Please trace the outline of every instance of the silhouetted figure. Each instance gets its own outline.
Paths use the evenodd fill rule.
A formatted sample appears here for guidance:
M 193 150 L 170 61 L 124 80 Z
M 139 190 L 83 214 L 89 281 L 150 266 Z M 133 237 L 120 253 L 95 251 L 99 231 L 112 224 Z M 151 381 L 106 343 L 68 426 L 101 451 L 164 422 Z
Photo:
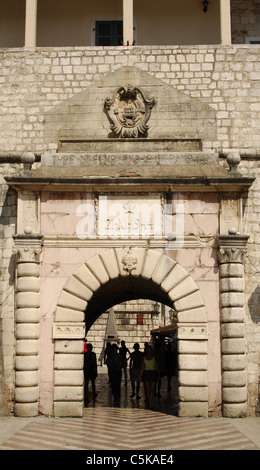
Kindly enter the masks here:
M 93 347 L 92 344 L 88 343 L 86 352 L 84 354 L 84 374 L 85 384 L 84 388 L 85 400 L 86 403 L 89 399 L 88 390 L 89 380 L 91 383 L 92 387 L 93 399 L 97 397 L 98 393 L 96 392 L 95 381 L 97 377 L 98 373 L 97 372 L 97 364 L 96 355 L 93 351 Z
M 171 383 L 172 377 L 176 375 L 177 363 L 177 352 L 176 343 L 168 343 L 166 353 L 165 351 L 166 364 L 167 384 L 167 390 L 170 391 L 171 389 Z
M 108 369 L 108 367 L 107 363 L 109 355 L 111 351 L 111 343 L 109 342 L 107 342 L 104 354 L 104 365 L 105 363 Z M 109 370 L 108 371 L 108 383 L 110 383 Z
M 153 407 L 153 403 L 155 391 L 156 383 L 158 379 L 159 375 L 159 369 L 157 364 L 152 346 L 148 345 L 144 354 L 144 355 L 140 372 L 140 376 L 139 380 L 143 380 L 145 389 L 147 402 L 150 409 L 154 408 Z
M 122 367 L 122 361 L 121 356 L 118 351 L 118 347 L 117 344 L 112 344 L 110 353 L 109 354 L 107 360 L 108 372 L 109 374 L 111 387 L 113 396 L 116 403 L 120 401 L 121 389 Z
M 130 352 L 128 348 L 126 347 L 125 342 L 123 339 L 121 342 L 121 347 L 119 348 L 119 352 L 121 356 L 122 362 L 122 368 L 124 372 L 125 384 L 126 386 L 127 382 L 127 361 L 130 356 Z M 127 354 L 129 354 L 128 358 L 127 359 Z
M 159 341 L 158 340 L 155 344 L 155 357 L 159 370 L 159 375 L 157 383 L 157 389 L 158 397 L 161 397 L 160 391 L 161 389 L 161 381 L 162 377 L 164 377 L 166 373 L 166 367 L 165 352 L 163 348 L 163 347 Z
M 142 398 L 139 396 L 140 385 L 139 376 L 143 358 L 143 354 L 140 350 L 140 348 L 139 343 L 135 343 L 134 346 L 134 352 L 131 353 L 130 358 L 130 367 L 129 365 L 130 373 L 130 377 L 132 389 L 132 393 L 130 397 L 133 398 L 136 394 L 136 398 L 138 399 Z

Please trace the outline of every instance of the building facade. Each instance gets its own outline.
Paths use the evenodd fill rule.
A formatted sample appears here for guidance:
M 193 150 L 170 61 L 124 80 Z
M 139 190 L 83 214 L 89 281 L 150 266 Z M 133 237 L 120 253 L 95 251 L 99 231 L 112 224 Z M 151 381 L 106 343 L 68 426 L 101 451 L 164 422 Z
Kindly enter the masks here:
M 0 112 L 1 222 L 1 285 L 0 402 L 2 414 L 13 413 L 17 416 L 53 415 L 58 416 L 83 416 L 83 340 L 86 335 L 102 342 L 106 332 L 101 316 L 119 304 L 121 326 L 131 314 L 123 339 L 144 341 L 142 325 L 137 325 L 135 314 L 142 312 L 150 318 L 154 302 L 176 311 L 178 356 L 179 416 L 259 416 L 259 368 L 260 350 L 259 327 L 259 155 L 260 1 L 222 0 L 170 2 L 135 2 L 131 0 L 118 0 L 108 9 L 107 2 L 59 1 L 13 0 L 2 7 L 0 25 L 0 89 L 2 106 Z M 127 305 L 138 305 L 139 306 L 124 315 Z

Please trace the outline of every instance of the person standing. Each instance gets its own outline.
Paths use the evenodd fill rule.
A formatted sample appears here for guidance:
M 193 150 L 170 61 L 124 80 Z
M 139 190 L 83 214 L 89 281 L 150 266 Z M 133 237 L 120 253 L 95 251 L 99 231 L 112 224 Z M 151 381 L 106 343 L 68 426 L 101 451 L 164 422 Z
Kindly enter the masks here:
M 153 347 L 150 345 L 148 345 L 145 351 L 140 371 L 139 377 L 139 381 L 143 381 L 145 389 L 146 397 L 149 408 L 153 410 L 153 402 L 155 393 L 156 383 L 160 374 L 159 375 L 159 370 L 157 362 L 155 358 Z
M 128 360 L 130 356 L 130 352 L 128 348 L 126 347 L 125 342 L 123 339 L 121 342 L 121 346 L 119 350 L 120 356 L 121 354 L 122 364 L 122 368 L 124 372 L 125 384 L 126 386 L 127 384 L 127 360 Z M 127 355 L 127 354 L 129 354 L 128 358 Z
M 110 353 L 107 359 L 108 372 L 109 374 L 111 388 L 115 403 L 117 403 L 120 401 L 121 391 L 122 365 L 122 361 L 121 356 L 118 352 L 118 347 L 115 343 L 111 345 Z
M 92 344 L 88 343 L 87 346 L 86 351 L 84 354 L 84 375 L 85 383 L 84 388 L 85 402 L 89 402 L 89 396 L 88 391 L 89 381 L 91 382 L 92 388 L 93 399 L 97 397 L 98 394 L 96 390 L 95 381 L 97 377 L 98 373 L 97 370 L 97 366 L 96 353 L 93 352 L 93 348 Z
M 142 398 L 139 396 L 140 385 L 139 378 L 139 374 L 141 367 L 143 356 L 143 354 L 140 350 L 140 348 L 139 343 L 135 343 L 134 346 L 134 352 L 131 353 L 130 358 L 130 363 L 129 367 L 130 373 L 130 377 L 132 389 L 132 393 L 130 397 L 131 398 L 133 398 L 136 394 L 136 398 L 138 399 Z

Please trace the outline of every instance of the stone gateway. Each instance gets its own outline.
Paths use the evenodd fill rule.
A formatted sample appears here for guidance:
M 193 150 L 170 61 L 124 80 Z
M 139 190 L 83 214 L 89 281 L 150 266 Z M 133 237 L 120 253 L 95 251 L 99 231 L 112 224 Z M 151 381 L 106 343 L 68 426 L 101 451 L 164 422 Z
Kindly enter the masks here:
M 175 27 L 166 37 L 163 27 L 154 28 L 157 42 L 150 46 L 145 41 L 152 37 L 144 20 L 142 6 L 136 7 L 136 26 L 131 23 L 131 2 L 124 0 L 123 41 L 120 35 L 119 13 L 115 13 L 111 23 L 108 17 L 84 11 L 85 18 L 91 23 L 90 13 L 97 19 L 91 29 L 91 44 L 62 45 L 66 38 L 61 35 L 59 44 L 52 47 L 44 43 L 45 9 L 39 6 L 39 44 L 35 44 L 36 0 L 26 2 L 26 46 L 17 48 L 7 47 L 2 35 L 0 82 L 2 104 L 0 116 L 1 220 L 0 413 L 26 417 L 42 415 L 83 417 L 84 405 L 83 340 L 87 337 L 102 364 L 110 321 L 117 342 L 124 340 L 130 345 L 152 341 L 151 331 L 174 321 L 178 354 L 178 415 L 239 417 L 259 415 L 259 184 L 259 45 L 241 42 L 242 29 L 233 17 L 233 45 L 225 13 L 228 2 L 209 2 L 207 12 L 187 0 L 199 28 L 189 31 L 190 45 L 160 45 L 162 41 L 184 38 Z M 115 38 L 115 26 L 123 44 L 102 44 Z M 232 1 L 232 10 L 241 15 L 241 1 Z M 208 28 L 211 46 L 204 42 L 205 24 Z M 256 26 L 247 36 L 258 38 Z M 152 1 L 149 24 L 155 20 Z M 250 16 L 256 2 L 249 0 Z M 176 17 L 167 1 L 175 26 Z M 133 43 L 142 37 L 145 44 Z M 179 5 L 179 14 L 184 15 L 183 7 Z M 99 45 L 92 44 L 95 34 Z

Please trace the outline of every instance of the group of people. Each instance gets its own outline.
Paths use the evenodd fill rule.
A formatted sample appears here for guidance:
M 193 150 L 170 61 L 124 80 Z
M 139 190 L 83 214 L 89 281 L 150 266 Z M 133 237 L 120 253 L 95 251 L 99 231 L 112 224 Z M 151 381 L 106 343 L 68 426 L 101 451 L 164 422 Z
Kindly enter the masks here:
M 104 362 L 107 366 L 109 383 L 115 403 L 120 402 L 122 376 L 127 385 L 127 365 L 129 360 L 129 368 L 132 391 L 131 398 L 140 399 L 140 385 L 143 381 L 146 401 L 149 408 L 153 408 L 154 397 L 156 392 L 160 398 L 161 381 L 162 377 L 167 376 L 167 389 L 171 390 L 171 381 L 176 372 L 177 360 L 177 353 L 173 343 L 170 341 L 166 347 L 159 342 L 155 342 L 154 346 L 145 343 L 144 351 L 141 352 L 139 343 L 135 343 L 133 349 L 135 350 L 131 353 L 124 342 L 122 339 L 120 347 L 116 344 L 107 343 L 104 358 Z M 87 350 L 84 354 L 85 397 L 86 402 L 88 399 L 88 385 L 91 380 L 93 397 L 97 396 L 95 385 L 95 381 L 97 376 L 97 364 L 96 355 L 93 351 L 92 344 L 87 344 Z

